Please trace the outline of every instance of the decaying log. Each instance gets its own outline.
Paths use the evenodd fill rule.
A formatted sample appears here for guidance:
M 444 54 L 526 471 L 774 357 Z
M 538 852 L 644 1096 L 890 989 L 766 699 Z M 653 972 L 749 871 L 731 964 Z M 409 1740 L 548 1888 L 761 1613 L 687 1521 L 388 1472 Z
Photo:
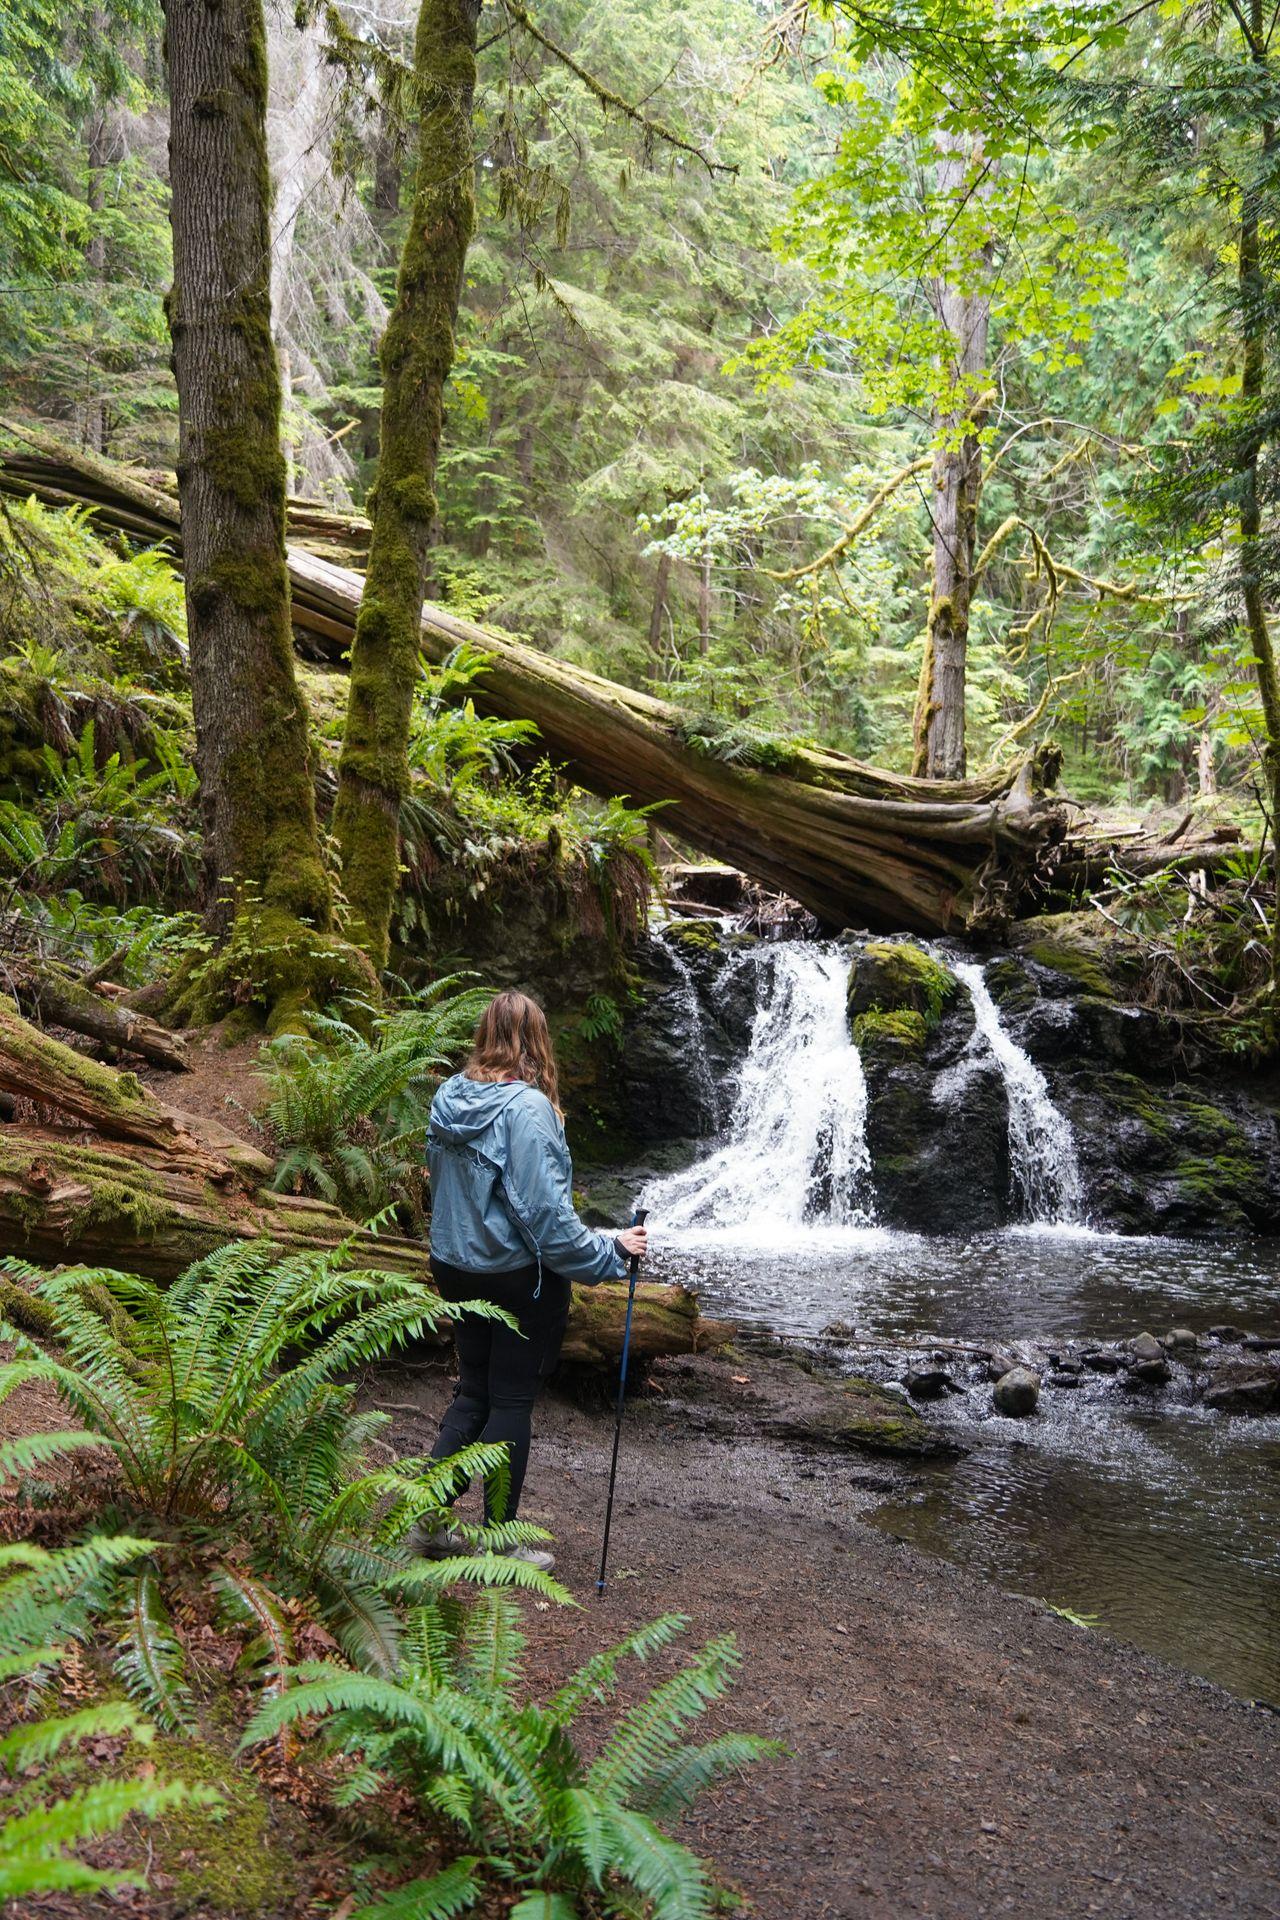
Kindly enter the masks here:
M 40 1264 L 84 1263 L 136 1272 L 165 1283 L 232 1239 L 266 1239 L 286 1253 L 329 1252 L 347 1243 L 352 1262 L 428 1282 L 431 1273 L 426 1247 L 416 1240 L 358 1229 L 335 1208 L 318 1199 L 274 1192 L 263 1184 L 274 1169 L 270 1159 L 217 1122 L 166 1107 L 129 1075 L 86 1059 L 32 1026 L 0 997 L 0 1093 L 25 1116 L 0 1127 L 0 1250 Z M 573 1296 L 565 1358 L 580 1366 L 611 1369 L 621 1353 L 627 1289 L 608 1285 Z M 696 1350 L 700 1326 L 696 1298 L 677 1288 L 643 1286 L 638 1290 L 633 1342 L 638 1356 L 648 1359 Z M 18 1300 L 13 1317 L 33 1331 L 40 1330 Z M 0 1285 L 0 1313 L 6 1310 L 5 1288 Z
M 165 1069 L 184 1072 L 189 1070 L 186 1047 L 182 1038 L 144 1013 L 98 995 L 71 977 L 25 961 L 12 970 L 11 983 L 19 1004 L 44 1024 L 52 1023 L 92 1039 L 101 1045 L 132 1054 Z
M 635 804 L 669 803 L 669 826 L 692 843 L 798 900 L 824 921 L 893 930 L 954 932 L 1009 916 L 1066 830 L 1068 812 L 1038 790 L 1031 761 L 959 781 L 927 781 L 890 773 L 831 750 L 790 747 L 771 766 L 721 758 L 688 735 L 688 716 L 669 702 L 619 685 L 428 604 L 423 610 L 422 651 L 438 663 L 464 641 L 491 655 L 491 666 L 469 690 L 481 711 L 535 722 L 545 749 L 585 787 L 606 795 L 622 792 Z M 142 476 L 23 429 L 24 446 L 0 456 L 0 489 L 62 503 L 89 502 L 104 525 L 178 549 L 177 501 L 155 475 Z M 363 584 L 361 575 L 292 544 L 289 559 L 295 631 L 319 651 L 337 657 L 350 647 Z

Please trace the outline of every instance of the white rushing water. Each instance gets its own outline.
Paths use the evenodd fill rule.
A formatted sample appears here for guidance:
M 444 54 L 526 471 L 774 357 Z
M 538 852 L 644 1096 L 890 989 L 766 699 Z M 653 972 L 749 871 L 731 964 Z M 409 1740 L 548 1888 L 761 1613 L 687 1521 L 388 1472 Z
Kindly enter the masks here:
M 659 1229 L 729 1231 L 764 1246 L 774 1239 L 793 1240 L 798 1228 L 869 1228 L 873 1222 L 870 1157 L 866 1137 L 867 1094 L 860 1057 L 850 1036 L 846 1005 L 849 957 L 846 949 L 794 941 L 759 949 L 753 958 L 759 974 L 759 1003 L 723 1146 L 684 1171 L 652 1182 L 641 1197 Z
M 658 937 L 676 975 L 678 995 L 683 1005 L 683 1023 L 687 1034 L 699 1095 L 714 1128 L 718 1128 L 722 1117 L 722 1108 L 718 1083 L 712 1069 L 703 1030 L 701 1009 L 693 973 L 676 940 L 664 940 L 660 932 Z
M 1082 1221 L 1082 1189 L 1074 1140 L 1068 1120 L 1053 1103 L 1043 1074 L 1005 1030 L 979 964 L 949 958 L 948 964 L 970 992 L 976 1021 L 975 1041 L 991 1053 L 1003 1076 L 1008 1103 L 1010 1167 L 1020 1217 L 1028 1224 L 1068 1226 Z

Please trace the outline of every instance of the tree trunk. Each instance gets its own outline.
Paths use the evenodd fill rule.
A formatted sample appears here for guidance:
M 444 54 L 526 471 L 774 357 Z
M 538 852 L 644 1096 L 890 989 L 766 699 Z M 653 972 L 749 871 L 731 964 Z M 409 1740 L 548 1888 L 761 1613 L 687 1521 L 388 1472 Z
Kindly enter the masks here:
M 86 147 L 87 171 L 86 203 L 91 216 L 100 215 L 104 203 L 103 180 L 107 162 L 107 142 L 108 126 L 106 114 L 100 110 L 90 119 Z M 86 398 L 84 410 L 84 443 L 90 451 L 100 454 L 107 452 L 107 401 L 101 393 L 91 390 Z M 105 232 L 100 224 L 94 224 L 86 251 L 86 263 L 100 300 L 106 261 Z M 96 355 L 96 319 L 92 327 L 86 374 L 92 390 L 102 381 Z M 105 23 L 100 9 L 95 9 L 92 22 L 94 33 L 105 32 Z
M 1243 356 L 1240 400 L 1248 415 L 1238 463 L 1242 484 L 1240 498 L 1240 573 L 1246 625 L 1260 692 L 1266 736 L 1262 757 L 1269 802 L 1276 900 L 1272 918 L 1271 979 L 1280 978 L 1280 676 L 1266 608 L 1266 556 L 1263 548 L 1259 469 L 1265 429 L 1253 425 L 1261 414 L 1266 371 L 1267 290 L 1263 262 L 1261 236 L 1264 190 L 1253 182 L 1242 196 L 1238 267 Z M 1251 59 L 1266 72 L 1268 58 L 1262 0 L 1251 0 L 1248 48 Z M 1269 160 L 1275 145 L 1275 127 L 1263 122 L 1260 139 L 1263 158 Z
M 937 411 L 933 424 L 937 446 L 932 474 L 933 576 L 924 655 L 913 725 L 913 773 L 932 779 L 959 779 L 966 773 L 966 687 L 967 647 L 982 468 L 982 447 L 978 436 L 984 414 L 981 389 L 988 348 L 990 301 L 986 293 L 961 292 L 941 275 L 933 284 L 931 305 L 948 338 L 948 404 Z M 966 191 L 966 175 L 978 157 L 975 150 L 957 151 L 953 137 L 940 133 L 939 191 L 945 197 Z M 972 262 L 965 261 L 965 282 L 972 280 Z
M 194 714 L 205 834 L 208 909 L 212 923 L 223 928 L 232 914 L 253 912 L 257 945 L 305 953 L 311 945 L 304 929 L 328 929 L 332 905 L 316 827 L 306 711 L 294 674 L 288 574 L 284 555 L 285 469 L 280 437 L 280 382 L 271 333 L 269 183 L 265 137 L 267 74 L 262 0 L 165 0 L 165 50 L 170 86 L 170 161 L 174 270 L 169 312 L 179 404 L 179 479 Z
M 177 1034 L 153 1021 L 148 1015 L 105 998 L 71 978 L 60 974 L 50 967 L 21 962 L 11 967 L 10 982 L 18 1003 L 42 1020 L 90 1037 L 101 1046 L 135 1054 L 160 1067 L 178 1071 L 190 1070 L 185 1044 Z
M 709 650 L 712 631 L 712 558 L 709 543 L 703 547 L 700 562 L 699 572 L 698 603 L 699 653 L 705 657 Z
M 662 660 L 662 647 L 663 625 L 666 615 L 671 562 L 671 556 L 664 552 L 658 555 L 648 637 L 656 676 Z
M 334 817 L 354 938 L 379 968 L 387 961 L 391 912 L 399 882 L 399 809 L 409 781 L 407 747 L 414 691 L 419 672 L 420 626 L 430 542 L 437 506 L 434 489 L 443 418 L 443 391 L 455 354 L 455 327 L 466 255 L 474 220 L 474 160 L 471 122 L 479 0 L 422 0 L 413 55 L 420 107 L 418 169 L 395 301 L 381 349 L 383 380 L 379 469 L 372 510 L 373 530 L 366 585 L 352 646 L 350 687 Z

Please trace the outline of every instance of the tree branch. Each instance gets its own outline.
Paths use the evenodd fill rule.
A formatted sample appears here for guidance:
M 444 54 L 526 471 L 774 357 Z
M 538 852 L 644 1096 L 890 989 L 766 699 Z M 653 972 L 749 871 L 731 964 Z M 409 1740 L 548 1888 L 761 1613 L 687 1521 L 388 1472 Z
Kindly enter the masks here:
M 604 109 L 618 112 L 641 129 L 647 142 L 659 141 L 697 160 L 713 178 L 718 174 L 737 175 L 738 165 L 710 160 L 701 148 L 677 134 L 663 122 L 653 119 L 638 106 L 617 93 L 575 59 L 573 55 L 536 24 L 519 0 L 503 0 L 505 10 L 527 33 L 580 81 Z

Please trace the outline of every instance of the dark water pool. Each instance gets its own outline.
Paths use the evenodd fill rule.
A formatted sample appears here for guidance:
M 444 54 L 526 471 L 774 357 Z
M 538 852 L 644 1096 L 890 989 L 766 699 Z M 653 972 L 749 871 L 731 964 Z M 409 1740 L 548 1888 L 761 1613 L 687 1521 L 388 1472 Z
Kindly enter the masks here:
M 874 1518 L 884 1528 L 1015 1589 L 1097 1618 L 1100 1625 L 1245 1696 L 1280 1704 L 1280 1419 L 1226 1418 L 1196 1405 L 1181 1373 L 1171 1388 L 1138 1400 L 1112 1379 L 1092 1376 L 1075 1392 L 1045 1390 L 1037 1415 L 1015 1422 L 991 1414 L 989 1386 L 976 1382 L 929 1414 L 954 1426 L 971 1451 L 961 1463 L 921 1475 L 918 1491 L 885 1504 Z M 718 1232 L 657 1235 L 654 1269 L 699 1286 L 705 1308 L 785 1334 L 812 1336 L 839 1320 L 857 1341 L 906 1348 L 930 1335 L 977 1341 L 1082 1342 L 1232 1322 L 1246 1330 L 1280 1334 L 1280 1249 L 1261 1241 L 1195 1244 L 1035 1229 L 961 1241 L 855 1229 L 784 1230 L 766 1245 Z M 850 1344 L 842 1357 L 856 1369 L 859 1348 Z

